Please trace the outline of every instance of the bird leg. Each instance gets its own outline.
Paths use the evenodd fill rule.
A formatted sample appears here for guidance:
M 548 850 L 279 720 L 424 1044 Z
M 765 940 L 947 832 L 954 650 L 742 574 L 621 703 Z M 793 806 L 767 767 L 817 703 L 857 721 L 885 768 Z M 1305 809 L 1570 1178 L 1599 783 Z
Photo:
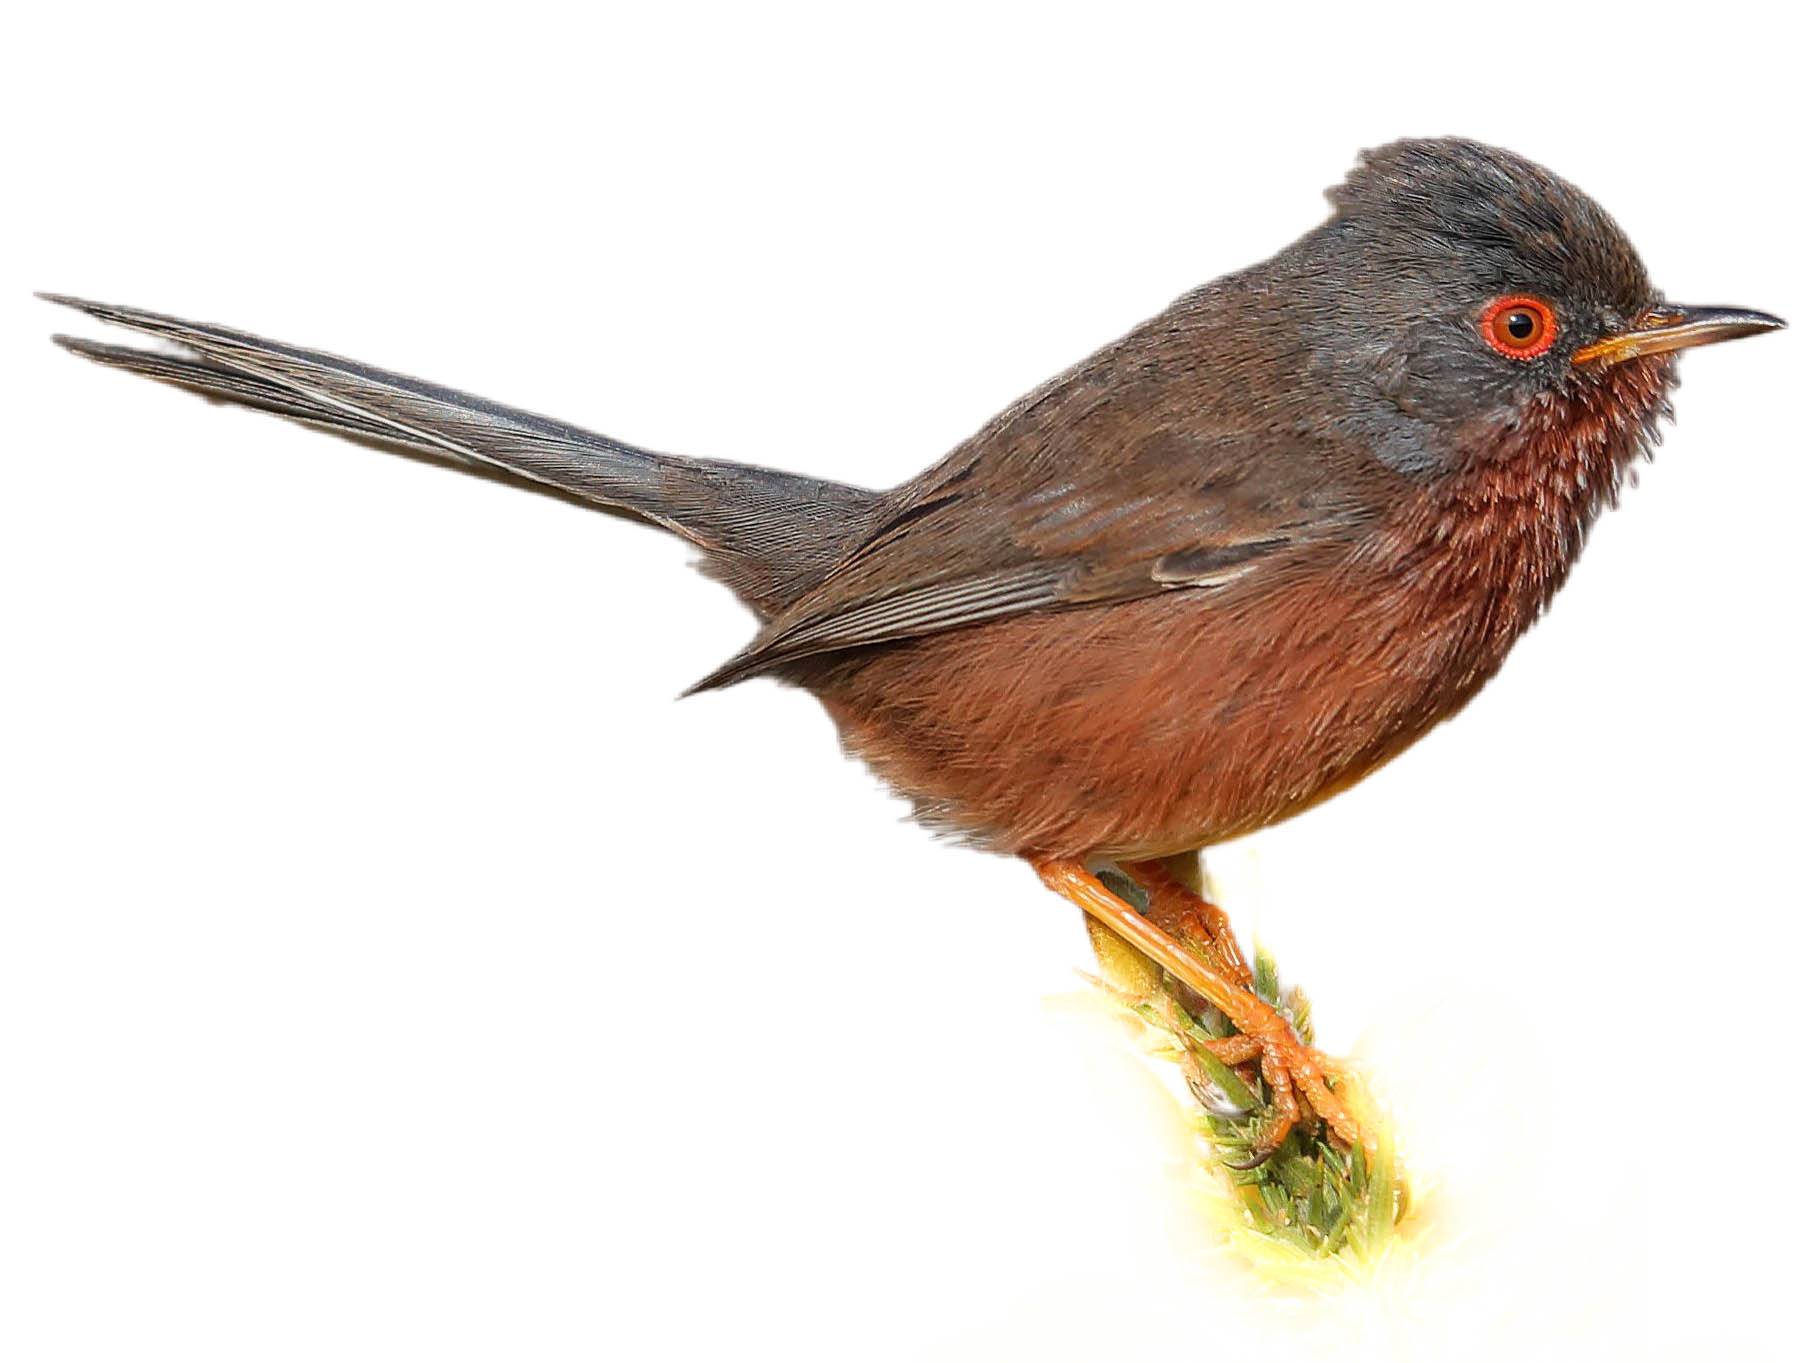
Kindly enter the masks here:
M 1352 1084 L 1352 1077 L 1341 1063 L 1300 1041 L 1287 1017 L 1258 996 L 1222 913 L 1167 877 L 1174 893 L 1164 886 L 1157 913 L 1146 915 L 1104 886 L 1079 860 L 1031 861 L 1042 881 L 1128 943 L 1227 1017 L 1239 1034 L 1200 1044 L 1224 1064 L 1257 1062 L 1273 1096 L 1275 1116 L 1248 1168 L 1267 1159 L 1300 1118 L 1302 1101 L 1346 1143 L 1362 1143 L 1366 1152 L 1374 1154 L 1375 1140 L 1329 1083 Z M 1223 951 L 1203 957 L 1189 945 L 1198 933 L 1213 943 L 1224 940 L 1241 967 L 1241 979 L 1222 961 Z M 1150 861 L 1125 868 L 1146 890 L 1158 876 L 1167 876 L 1166 868 Z M 1180 937 L 1163 925 L 1178 927 L 1190 920 L 1197 926 Z
M 1219 973 L 1240 986 L 1250 989 L 1254 980 L 1226 913 L 1178 881 L 1163 860 L 1120 863 L 1120 869 L 1149 896 L 1146 917 L 1172 936 L 1196 948 Z

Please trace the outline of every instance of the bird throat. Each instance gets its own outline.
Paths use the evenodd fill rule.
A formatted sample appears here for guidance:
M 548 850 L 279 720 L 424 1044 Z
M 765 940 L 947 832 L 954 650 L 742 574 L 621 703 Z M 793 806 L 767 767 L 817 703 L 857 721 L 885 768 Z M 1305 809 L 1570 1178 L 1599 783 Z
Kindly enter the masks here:
M 1382 548 L 1396 577 L 1410 584 L 1409 601 L 1420 601 L 1433 642 L 1452 655 L 1442 670 L 1469 693 L 1499 667 L 1517 637 L 1538 618 L 1575 564 L 1596 516 L 1615 502 L 1630 466 L 1650 450 L 1675 377 L 1671 356 L 1652 356 L 1612 368 L 1572 393 L 1547 392 L 1529 401 L 1515 422 L 1477 433 L 1461 468 L 1429 484 L 1385 524 Z

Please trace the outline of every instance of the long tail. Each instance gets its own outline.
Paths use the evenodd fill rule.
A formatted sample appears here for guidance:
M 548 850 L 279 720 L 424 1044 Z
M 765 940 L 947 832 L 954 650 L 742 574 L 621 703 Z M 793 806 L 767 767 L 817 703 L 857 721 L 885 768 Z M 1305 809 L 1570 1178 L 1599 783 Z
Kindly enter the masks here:
M 188 354 L 167 354 L 58 335 L 55 342 L 84 358 L 356 438 L 388 444 L 460 465 L 489 467 L 600 506 L 634 512 L 703 548 L 706 568 L 765 617 L 817 582 L 877 503 L 878 494 L 867 489 L 746 465 L 661 454 L 460 392 L 320 352 L 278 343 L 222 327 L 55 294 L 40 294 L 44 299 L 181 346 Z

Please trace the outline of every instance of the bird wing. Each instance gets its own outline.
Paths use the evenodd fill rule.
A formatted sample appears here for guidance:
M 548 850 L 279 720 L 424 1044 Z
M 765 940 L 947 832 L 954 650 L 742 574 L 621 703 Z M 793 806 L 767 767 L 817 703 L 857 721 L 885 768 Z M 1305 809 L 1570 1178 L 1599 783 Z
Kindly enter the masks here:
M 820 582 L 779 612 L 747 647 L 693 689 L 723 686 L 801 658 L 900 640 L 1026 612 L 1119 601 L 1184 589 L 1214 590 L 1288 570 L 1308 546 L 1347 540 L 1369 519 L 1374 502 L 1359 485 L 1351 450 L 1322 450 L 1316 437 L 1278 428 L 1243 402 L 1207 401 L 1207 376 L 1183 374 L 1131 358 L 1125 343 L 1110 348 L 1025 399 L 927 473 L 889 494 L 867 533 Z

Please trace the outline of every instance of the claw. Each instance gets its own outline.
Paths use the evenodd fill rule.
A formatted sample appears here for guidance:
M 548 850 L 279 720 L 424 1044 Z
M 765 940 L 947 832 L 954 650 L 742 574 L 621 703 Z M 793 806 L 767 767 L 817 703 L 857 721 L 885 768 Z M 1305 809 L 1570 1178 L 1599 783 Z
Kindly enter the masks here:
M 1256 1169 L 1268 1161 L 1279 1149 L 1278 1145 L 1259 1150 L 1246 1159 L 1240 1160 L 1227 1160 L 1223 1161 L 1226 1167 L 1234 1171 L 1244 1171 Z
M 1212 1116 L 1221 1120 L 1238 1121 L 1255 1113 L 1260 1109 L 1256 1103 L 1246 1104 L 1238 1102 L 1218 1084 L 1210 1081 L 1201 1073 L 1189 1073 L 1187 1077 L 1188 1086 L 1197 1102 Z

